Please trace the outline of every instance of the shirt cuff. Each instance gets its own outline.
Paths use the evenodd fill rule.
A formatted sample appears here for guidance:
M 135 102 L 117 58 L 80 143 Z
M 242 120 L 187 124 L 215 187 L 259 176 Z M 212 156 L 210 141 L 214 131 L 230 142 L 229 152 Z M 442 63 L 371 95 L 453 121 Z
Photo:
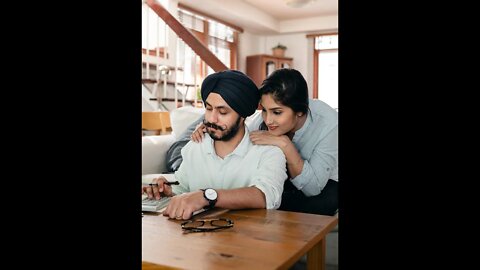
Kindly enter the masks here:
M 277 196 L 279 197 L 277 201 L 275 201 L 275 196 L 268 191 L 268 188 L 261 185 L 255 184 L 257 185 L 250 185 L 257 188 L 264 194 L 266 202 L 266 209 L 278 209 L 281 203 L 281 196 Z
M 315 177 L 316 177 L 312 168 L 307 160 L 304 160 L 304 164 L 301 173 L 294 178 L 290 180 L 295 187 L 303 192 L 305 196 L 310 197 L 310 196 L 314 196 L 318 194 L 311 192 L 313 191 L 317 189 L 318 188 L 311 185 L 315 185 L 316 181 L 314 181 Z M 306 186 L 309 185 L 309 187 Z
M 290 180 L 295 187 L 299 190 L 303 189 L 308 183 L 309 180 L 314 176 L 313 173 L 313 172 L 307 160 L 304 160 L 304 162 L 302 170 L 300 174 Z

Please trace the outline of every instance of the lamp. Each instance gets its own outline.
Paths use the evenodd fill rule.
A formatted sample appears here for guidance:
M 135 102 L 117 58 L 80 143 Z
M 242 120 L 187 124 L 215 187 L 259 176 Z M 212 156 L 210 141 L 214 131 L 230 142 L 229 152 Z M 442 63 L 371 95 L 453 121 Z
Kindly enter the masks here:
M 286 4 L 291 7 L 295 8 L 299 8 L 304 6 L 312 2 L 317 1 L 315 0 L 285 0 Z

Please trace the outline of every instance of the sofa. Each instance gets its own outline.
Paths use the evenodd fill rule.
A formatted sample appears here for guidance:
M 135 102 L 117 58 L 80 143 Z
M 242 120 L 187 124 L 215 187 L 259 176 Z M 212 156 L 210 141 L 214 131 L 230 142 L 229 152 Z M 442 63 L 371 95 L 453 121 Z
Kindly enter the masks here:
M 142 138 L 142 174 L 155 174 L 167 172 L 166 157 L 167 152 L 172 144 L 179 138 L 189 125 L 200 118 L 204 114 L 205 110 L 204 108 L 187 107 L 180 107 L 182 108 L 175 109 L 170 112 L 170 117 L 172 132 L 173 133 L 164 135 L 144 136 Z
M 147 183 L 155 176 L 151 174 L 160 174 L 168 171 L 166 158 L 168 149 L 178 140 L 185 137 L 184 133 L 191 124 L 197 120 L 204 114 L 205 108 L 184 107 L 173 109 L 170 113 L 170 118 L 172 129 L 172 134 L 164 135 L 142 136 L 142 182 Z M 329 268 L 335 269 L 338 264 L 338 232 L 335 228 L 327 237 L 327 248 L 326 261 Z M 296 265 L 300 264 L 300 269 L 306 261 L 303 259 Z M 257 110 L 256 114 L 262 112 Z M 166 178 L 170 181 L 169 177 Z

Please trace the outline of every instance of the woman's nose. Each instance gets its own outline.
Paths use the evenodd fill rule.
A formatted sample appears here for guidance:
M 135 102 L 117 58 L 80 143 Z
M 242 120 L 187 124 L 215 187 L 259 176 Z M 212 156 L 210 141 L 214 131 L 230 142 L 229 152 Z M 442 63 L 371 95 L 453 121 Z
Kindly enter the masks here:
M 268 115 L 266 115 L 264 120 L 267 125 L 272 124 L 273 120 L 272 117 L 267 114 Z

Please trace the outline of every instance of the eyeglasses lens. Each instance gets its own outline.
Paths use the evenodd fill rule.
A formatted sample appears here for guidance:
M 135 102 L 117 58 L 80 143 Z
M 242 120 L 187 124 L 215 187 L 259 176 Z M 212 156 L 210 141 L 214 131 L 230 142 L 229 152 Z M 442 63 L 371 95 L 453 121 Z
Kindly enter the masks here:
M 211 223 L 212 226 L 219 227 L 228 226 L 229 224 L 229 222 L 225 220 L 213 220 Z
M 203 221 L 192 221 L 194 222 L 189 222 L 183 225 L 185 229 L 196 228 L 201 227 L 205 224 L 204 223 Z

